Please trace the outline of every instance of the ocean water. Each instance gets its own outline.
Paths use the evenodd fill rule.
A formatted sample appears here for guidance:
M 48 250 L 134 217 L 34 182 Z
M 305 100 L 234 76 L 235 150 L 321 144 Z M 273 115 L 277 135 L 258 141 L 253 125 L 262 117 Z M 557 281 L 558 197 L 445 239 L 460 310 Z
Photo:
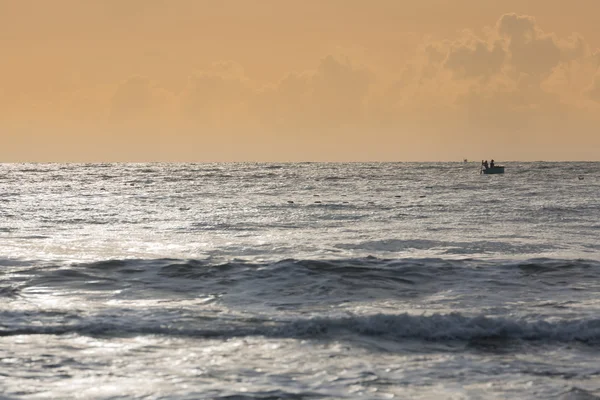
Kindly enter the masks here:
M 7 399 L 532 399 L 600 399 L 600 163 L 507 163 L 505 175 L 479 175 L 479 163 L 120 164 L 0 164 L 0 398 Z

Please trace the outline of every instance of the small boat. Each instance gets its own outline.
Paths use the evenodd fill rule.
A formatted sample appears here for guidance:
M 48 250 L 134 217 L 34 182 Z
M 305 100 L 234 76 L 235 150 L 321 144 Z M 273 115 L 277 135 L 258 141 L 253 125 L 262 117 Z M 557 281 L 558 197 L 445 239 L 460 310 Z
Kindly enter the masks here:
M 503 166 L 493 166 L 495 167 L 482 168 L 481 173 L 484 174 L 503 174 L 505 169 L 505 167 Z

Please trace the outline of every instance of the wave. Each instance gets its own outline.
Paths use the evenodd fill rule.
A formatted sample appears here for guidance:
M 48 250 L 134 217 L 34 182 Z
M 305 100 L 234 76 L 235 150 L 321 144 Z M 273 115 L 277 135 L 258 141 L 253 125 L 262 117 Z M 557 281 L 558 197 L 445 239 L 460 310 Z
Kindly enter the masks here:
M 516 244 L 500 241 L 480 240 L 467 242 L 430 240 L 422 239 L 406 240 L 388 239 L 384 240 L 367 241 L 351 244 L 346 243 L 337 245 L 338 248 L 352 250 L 365 250 L 379 252 L 383 251 L 392 252 L 399 252 L 415 250 L 443 249 L 445 254 L 492 254 L 496 253 L 505 254 L 535 254 L 552 249 L 552 246 L 545 244 L 530 244 L 520 243 Z
M 18 287 L 12 286 L 0 286 L 0 298 L 4 297 L 5 298 L 16 298 L 20 296 L 20 290 Z
M 241 260 L 220 263 L 209 260 L 152 259 L 146 260 L 106 260 L 89 263 L 66 265 L 34 266 L 34 270 L 23 269 L 13 272 L 7 283 L 19 288 L 45 286 L 63 289 L 124 290 L 134 298 L 139 292 L 147 296 L 153 289 L 183 293 L 187 290 L 192 297 L 195 293 L 223 293 L 227 296 L 262 302 L 277 302 L 287 299 L 302 302 L 341 302 L 349 300 L 358 301 L 377 298 L 393 298 L 402 299 L 428 295 L 454 287 L 461 292 L 467 287 L 472 291 L 501 289 L 514 291 L 512 295 L 519 295 L 524 287 L 548 292 L 552 286 L 557 290 L 585 290 L 588 282 L 600 278 L 600 262 L 585 260 L 533 259 L 522 261 L 497 261 L 470 259 L 459 260 L 432 258 L 398 259 L 367 258 L 308 260 L 287 259 L 270 263 L 249 262 Z M 10 260 L 0 261 L 0 265 L 21 268 L 29 264 Z
M 449 267 L 457 271 L 463 270 L 468 271 L 484 268 L 489 271 L 500 270 L 538 270 L 544 272 L 559 272 L 569 268 L 571 274 L 579 269 L 587 271 L 600 270 L 600 262 L 595 260 L 571 259 L 536 258 L 523 260 L 482 260 L 471 258 L 460 259 L 426 258 L 412 258 L 390 259 L 369 256 L 368 257 L 341 259 L 285 259 L 273 262 L 249 262 L 242 260 L 221 263 L 208 259 L 110 259 L 97 261 L 89 263 L 71 264 L 73 268 L 91 269 L 95 270 L 114 269 L 139 265 L 148 268 L 156 267 L 160 269 L 168 269 L 172 265 L 180 266 L 184 265 L 188 268 L 212 268 L 230 270 L 232 266 L 242 269 L 268 270 L 291 269 L 307 269 L 325 272 L 335 270 L 342 273 L 346 270 L 352 272 L 359 268 L 371 271 L 394 271 L 401 272 L 407 269 L 411 271 L 415 268 L 421 268 L 425 271 L 436 271 L 441 268 L 446 274 Z M 430 241 L 406 241 L 410 247 L 419 247 L 420 243 Z M 7 263 L 19 263 L 19 265 L 28 265 L 27 261 L 19 261 L 11 258 Z
M 590 392 L 583 389 L 577 387 L 573 387 L 567 391 L 561 395 L 560 394 L 559 400 L 600 400 L 600 397 L 594 395 Z
M 198 318 L 202 326 L 190 326 L 189 318 L 181 322 L 174 320 L 167 322 L 162 318 L 145 322 L 126 316 L 128 323 L 121 322 L 114 314 L 86 317 L 92 321 L 73 323 L 53 323 L 48 320 L 44 325 L 0 324 L 0 336 L 27 335 L 62 335 L 67 334 L 121 336 L 158 335 L 226 339 L 238 337 L 260 336 L 269 338 L 343 340 L 357 336 L 376 337 L 391 341 L 414 340 L 441 342 L 453 341 L 510 340 L 533 342 L 576 342 L 592 345 L 600 345 L 600 318 L 552 321 L 546 320 L 529 321 L 524 319 L 492 318 L 485 316 L 467 316 L 459 313 L 425 315 L 395 314 L 377 314 L 365 316 L 321 317 L 304 319 L 280 320 L 253 318 Z M 65 315 L 66 319 L 73 320 L 73 316 Z M 28 312 L 29 319 L 36 316 Z M 38 318 L 38 322 L 44 319 L 43 315 Z M 12 319 L 23 320 L 12 315 Z

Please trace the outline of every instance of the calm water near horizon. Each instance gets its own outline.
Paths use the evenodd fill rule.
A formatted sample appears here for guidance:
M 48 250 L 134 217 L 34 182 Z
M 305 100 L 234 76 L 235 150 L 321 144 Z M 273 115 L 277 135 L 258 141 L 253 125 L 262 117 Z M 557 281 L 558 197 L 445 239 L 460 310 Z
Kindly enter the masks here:
M 0 166 L 0 399 L 125 398 L 167 399 L 600 399 L 600 162 L 505 162 L 506 174 L 481 176 L 479 163 L 453 163 L 8 164 Z

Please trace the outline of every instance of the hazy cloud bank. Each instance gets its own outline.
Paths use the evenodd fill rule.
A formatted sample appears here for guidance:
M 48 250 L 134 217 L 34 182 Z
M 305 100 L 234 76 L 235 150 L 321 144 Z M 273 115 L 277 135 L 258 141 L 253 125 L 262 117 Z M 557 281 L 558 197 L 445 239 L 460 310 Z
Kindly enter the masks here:
M 357 151 L 371 139 L 380 143 L 408 143 L 425 148 L 437 146 L 440 152 L 449 147 L 459 153 L 465 145 L 472 151 L 483 149 L 491 143 L 485 135 L 502 134 L 494 146 L 507 151 L 516 143 L 524 146 L 559 145 L 574 136 L 587 137 L 587 145 L 600 144 L 589 133 L 600 120 L 600 50 L 594 49 L 577 33 L 564 37 L 545 31 L 531 15 L 505 14 L 479 34 L 466 30 L 444 40 L 423 39 L 418 51 L 391 79 L 378 74 L 378 66 L 367 61 L 359 62 L 344 56 L 328 55 L 316 61 L 313 69 L 293 71 L 269 83 L 259 82 L 246 74 L 244 67 L 233 61 L 220 61 L 189 73 L 182 87 L 175 89 L 148 76 L 133 75 L 120 82 L 99 87 L 78 87 L 35 102 L 34 108 L 43 118 L 109 125 L 106 129 L 132 133 L 160 131 L 159 143 L 167 143 L 169 137 L 185 135 L 209 138 L 214 145 L 242 140 L 239 131 L 253 137 L 247 145 L 252 146 L 268 140 L 283 146 L 311 147 L 309 140 L 318 139 L 321 146 L 353 146 Z M 26 95 L 10 98 L 0 86 L 0 101 L 4 120 L 18 120 L 31 113 L 32 103 Z

